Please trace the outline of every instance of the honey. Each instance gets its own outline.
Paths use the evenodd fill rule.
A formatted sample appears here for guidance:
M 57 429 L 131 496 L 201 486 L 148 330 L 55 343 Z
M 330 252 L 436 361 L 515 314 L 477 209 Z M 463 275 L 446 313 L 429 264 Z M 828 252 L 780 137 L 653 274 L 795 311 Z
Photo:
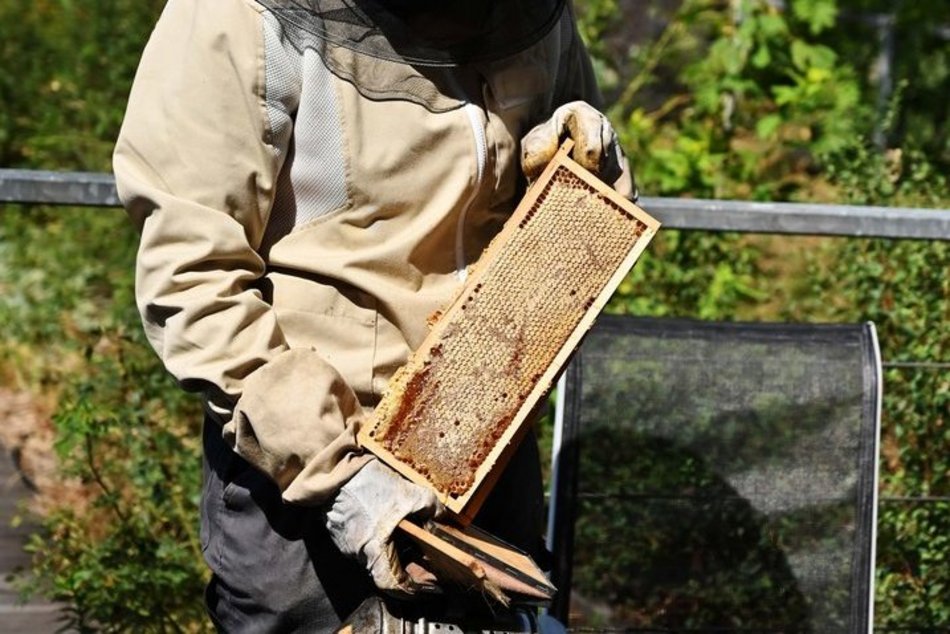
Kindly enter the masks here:
M 467 515 L 473 515 L 475 490 L 520 436 L 521 427 L 591 323 L 660 225 L 654 219 L 595 179 L 561 152 L 548 168 L 477 263 L 456 302 L 438 318 L 425 342 L 396 374 L 375 413 L 372 425 L 361 433 L 361 443 L 413 480 L 431 485 L 451 510 Z

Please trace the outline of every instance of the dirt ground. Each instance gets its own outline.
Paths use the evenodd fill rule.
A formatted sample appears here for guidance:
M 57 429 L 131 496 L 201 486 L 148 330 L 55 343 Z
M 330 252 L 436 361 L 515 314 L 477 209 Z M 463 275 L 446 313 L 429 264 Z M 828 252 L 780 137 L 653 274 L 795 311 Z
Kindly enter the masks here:
M 52 506 L 69 501 L 79 502 L 82 497 L 78 483 L 66 480 L 59 476 L 54 446 L 55 433 L 49 409 L 41 400 L 29 392 L 0 387 L 0 449 L 9 454 L 24 483 L 34 494 L 28 502 L 29 509 L 40 516 Z

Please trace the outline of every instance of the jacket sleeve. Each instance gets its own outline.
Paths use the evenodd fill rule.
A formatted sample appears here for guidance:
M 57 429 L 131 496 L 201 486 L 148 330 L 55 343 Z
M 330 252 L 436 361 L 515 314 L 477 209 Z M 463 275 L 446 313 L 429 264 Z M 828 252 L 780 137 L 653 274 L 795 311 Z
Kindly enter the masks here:
M 136 263 L 136 298 L 149 340 L 168 369 L 185 389 L 204 392 L 208 409 L 222 425 L 222 434 L 237 453 L 278 482 L 287 503 L 318 504 L 330 496 L 369 459 L 358 450 L 355 436 L 363 414 L 355 394 L 315 350 L 289 350 L 272 309 L 257 288 L 266 268 L 258 251 L 272 203 L 280 162 L 290 134 L 277 135 L 268 117 L 264 77 L 262 17 L 250 0 L 169 0 L 142 56 L 113 158 L 119 196 L 142 235 Z M 297 104 L 285 102 L 279 110 L 290 114 Z
M 566 33 L 564 39 L 568 44 L 563 48 L 559 72 L 554 107 L 576 100 L 583 100 L 604 113 L 606 107 L 602 94 L 599 88 L 590 56 L 579 34 L 572 6 L 569 2 L 565 12 L 565 23 L 561 27 Z M 635 186 L 632 171 L 626 156 L 622 156 L 622 174 L 612 185 L 620 194 L 629 199 L 635 199 L 638 195 Z
M 561 39 L 564 43 L 561 52 L 553 109 L 568 102 L 579 100 L 584 101 L 603 112 L 604 102 L 598 86 L 590 56 L 579 33 L 572 5 L 568 3 L 560 26 L 562 34 Z

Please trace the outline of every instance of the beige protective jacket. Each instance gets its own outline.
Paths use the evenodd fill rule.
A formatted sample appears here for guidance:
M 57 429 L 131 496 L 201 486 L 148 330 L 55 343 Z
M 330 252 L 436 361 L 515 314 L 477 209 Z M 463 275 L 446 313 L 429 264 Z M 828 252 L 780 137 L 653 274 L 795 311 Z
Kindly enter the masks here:
M 115 151 L 114 166 L 120 197 L 142 234 L 137 263 L 137 300 L 151 345 L 184 388 L 204 392 L 209 410 L 235 451 L 277 481 L 287 503 L 320 504 L 369 459 L 357 447 L 355 432 L 395 371 L 425 336 L 427 316 L 448 305 L 460 288 L 460 272 L 474 262 L 516 204 L 519 188 L 519 138 L 560 104 L 580 98 L 598 105 L 596 86 L 569 9 L 541 43 L 500 62 L 450 70 L 424 71 L 335 50 L 334 67 L 351 70 L 352 82 L 329 72 L 317 50 L 291 47 L 276 21 L 252 0 L 170 0 L 144 51 Z M 431 99 L 428 108 L 409 100 L 363 96 L 359 88 L 364 75 L 376 85 L 408 86 Z

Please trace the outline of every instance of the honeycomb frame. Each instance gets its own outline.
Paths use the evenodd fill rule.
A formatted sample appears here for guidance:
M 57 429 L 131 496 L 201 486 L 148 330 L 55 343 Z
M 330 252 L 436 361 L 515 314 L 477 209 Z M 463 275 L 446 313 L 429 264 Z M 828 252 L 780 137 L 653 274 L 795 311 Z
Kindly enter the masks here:
M 658 230 L 660 223 L 568 157 L 572 142 L 567 141 L 528 191 L 517 208 L 472 269 L 456 300 L 438 319 L 421 345 L 393 376 L 370 422 L 357 435 L 361 445 L 411 480 L 432 489 L 462 524 L 470 522 L 529 426 L 531 412 L 550 389 L 555 378 L 611 296 Z M 522 305 L 505 309 L 510 298 Z

